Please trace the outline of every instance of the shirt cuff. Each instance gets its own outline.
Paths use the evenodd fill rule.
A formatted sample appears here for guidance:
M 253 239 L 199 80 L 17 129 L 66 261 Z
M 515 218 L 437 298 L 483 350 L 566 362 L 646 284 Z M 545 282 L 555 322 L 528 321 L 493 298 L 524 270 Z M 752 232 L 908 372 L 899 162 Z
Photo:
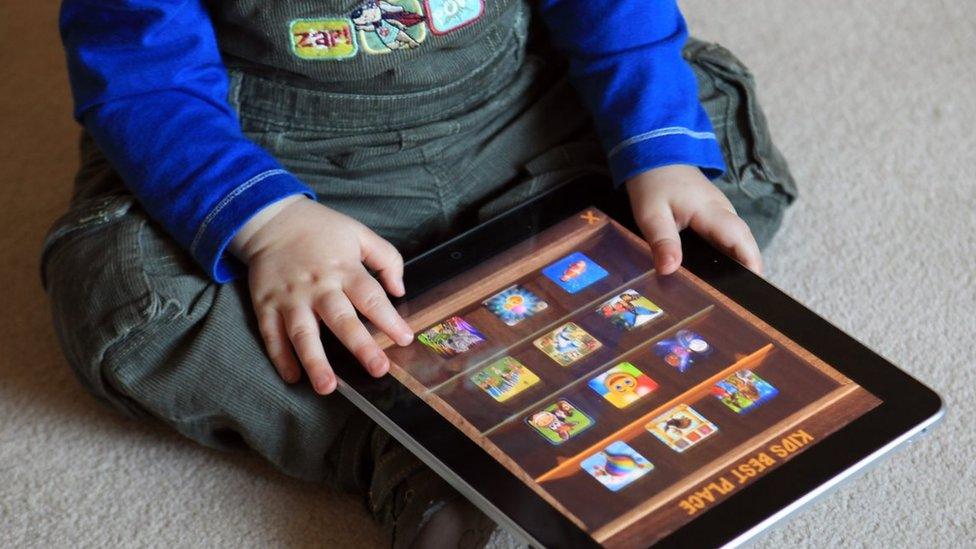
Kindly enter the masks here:
M 697 131 L 682 127 L 666 127 L 634 136 L 621 142 L 608 151 L 608 159 L 615 186 L 619 186 L 636 175 L 658 167 L 681 164 L 697 166 L 708 179 L 715 179 L 725 172 L 725 164 L 720 148 L 713 132 Z
M 190 252 L 216 282 L 221 283 L 228 282 L 244 272 L 244 265 L 225 250 L 234 236 L 243 225 L 266 206 L 292 195 L 302 194 L 314 200 L 316 194 L 285 169 L 272 169 L 260 173 L 250 178 L 223 198 L 205 218 L 197 230 L 190 247 Z

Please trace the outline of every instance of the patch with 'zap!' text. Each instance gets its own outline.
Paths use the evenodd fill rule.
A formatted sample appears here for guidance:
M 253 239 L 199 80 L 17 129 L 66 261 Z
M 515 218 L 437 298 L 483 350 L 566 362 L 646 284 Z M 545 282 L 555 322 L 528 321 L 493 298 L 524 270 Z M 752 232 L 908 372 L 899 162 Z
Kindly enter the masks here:
M 345 18 L 322 18 L 320 19 L 298 19 L 291 21 L 289 27 L 292 52 L 299 58 L 309 60 L 339 60 L 351 58 L 358 53 L 358 46 L 352 21 Z

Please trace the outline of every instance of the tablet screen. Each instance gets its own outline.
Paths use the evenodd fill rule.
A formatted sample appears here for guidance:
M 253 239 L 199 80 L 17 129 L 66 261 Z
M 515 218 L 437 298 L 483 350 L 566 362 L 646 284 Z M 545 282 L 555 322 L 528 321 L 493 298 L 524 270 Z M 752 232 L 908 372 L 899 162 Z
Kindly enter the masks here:
M 394 364 L 390 373 L 596 541 L 613 546 L 645 545 L 660 539 L 881 403 L 879 399 L 684 269 L 665 277 L 653 273 L 649 247 L 643 240 L 595 208 L 588 208 L 400 306 L 401 315 L 418 331 L 414 343 L 401 348 L 378 336 Z

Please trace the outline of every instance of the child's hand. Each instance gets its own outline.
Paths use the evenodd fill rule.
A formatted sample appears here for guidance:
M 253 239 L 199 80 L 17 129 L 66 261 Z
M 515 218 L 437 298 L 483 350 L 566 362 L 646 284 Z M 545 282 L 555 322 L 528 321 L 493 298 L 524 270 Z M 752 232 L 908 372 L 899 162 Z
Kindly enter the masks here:
M 629 180 L 626 184 L 635 218 L 646 239 L 651 246 L 655 268 L 660 274 L 671 274 L 680 266 L 682 255 L 679 231 L 689 226 L 696 232 L 756 273 L 762 273 L 762 260 L 758 246 L 750 230 L 743 220 L 737 216 L 733 207 L 725 195 L 706 178 L 696 166 L 674 165 L 652 169 Z
M 335 390 L 337 382 L 320 340 L 319 323 L 320 318 L 371 374 L 378 377 L 388 372 L 389 361 L 358 317 L 357 310 L 399 345 L 410 344 L 413 332 L 391 304 L 383 289 L 396 296 L 404 295 L 402 257 L 391 244 L 357 221 L 303 196 L 285 198 L 265 208 L 243 226 L 231 243 L 231 251 L 248 264 L 251 297 L 267 352 L 282 378 L 291 383 L 298 381 L 301 375 L 296 354 L 317 393 L 326 394 Z M 367 271 L 366 266 L 378 272 L 382 285 Z

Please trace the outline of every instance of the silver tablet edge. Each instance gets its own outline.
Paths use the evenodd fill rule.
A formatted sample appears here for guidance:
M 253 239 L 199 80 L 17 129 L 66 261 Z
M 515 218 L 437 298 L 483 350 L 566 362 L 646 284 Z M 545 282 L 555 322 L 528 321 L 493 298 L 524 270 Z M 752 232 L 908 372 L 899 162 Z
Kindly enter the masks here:
M 347 398 L 363 411 L 372 419 L 443 478 L 489 517 L 512 534 L 521 538 L 524 543 L 537 547 L 544 547 L 520 526 L 478 492 L 428 450 L 415 441 L 412 437 L 390 419 L 367 399 L 348 386 L 340 379 L 338 385 L 338 392 Z
M 865 472 L 871 467 L 878 464 L 882 458 L 903 446 L 912 442 L 923 434 L 946 414 L 944 401 L 935 414 L 867 456 L 852 466 L 836 475 L 821 485 L 725 544 L 723 548 L 732 548 L 739 547 L 749 542 L 759 534 L 779 524 L 851 479 Z

